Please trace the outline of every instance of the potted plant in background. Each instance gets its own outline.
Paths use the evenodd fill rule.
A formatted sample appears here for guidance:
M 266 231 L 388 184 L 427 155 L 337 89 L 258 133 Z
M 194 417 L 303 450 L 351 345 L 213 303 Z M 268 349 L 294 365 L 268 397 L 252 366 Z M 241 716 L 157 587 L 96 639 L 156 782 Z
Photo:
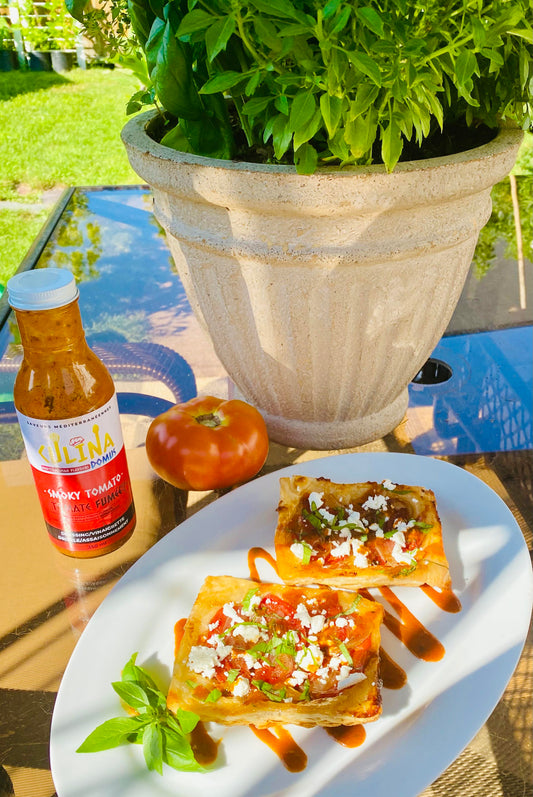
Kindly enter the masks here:
M 129 0 L 127 10 L 135 37 L 146 58 L 151 84 L 133 99 L 131 109 L 155 101 L 157 111 L 132 118 L 122 133 L 133 169 L 153 188 L 156 216 L 165 229 L 176 264 L 195 312 L 210 334 L 219 357 L 246 400 L 261 409 L 273 440 L 298 447 L 339 448 L 355 446 L 388 433 L 403 417 L 407 404 L 407 385 L 427 359 L 445 329 L 459 297 L 480 230 L 490 215 L 490 188 L 511 171 L 524 129 L 531 125 L 533 72 L 528 0 L 429 0 L 326 0 L 215 0 L 204 2 Z M 83 14 L 84 0 L 68 0 L 70 11 L 90 28 L 95 23 L 113 42 L 113 22 L 126 8 L 112 3 L 113 15 Z
M 62 0 L 43 0 L 37 4 L 30 0 L 24 0 L 19 4 L 20 16 L 20 29 L 24 44 L 28 51 L 28 64 L 31 71 L 48 71 L 52 70 L 58 72 L 68 71 L 74 66 L 76 53 L 75 49 L 79 26 L 67 10 Z
M 0 71 L 10 71 L 18 68 L 18 58 L 15 47 L 12 29 L 8 18 L 0 13 Z

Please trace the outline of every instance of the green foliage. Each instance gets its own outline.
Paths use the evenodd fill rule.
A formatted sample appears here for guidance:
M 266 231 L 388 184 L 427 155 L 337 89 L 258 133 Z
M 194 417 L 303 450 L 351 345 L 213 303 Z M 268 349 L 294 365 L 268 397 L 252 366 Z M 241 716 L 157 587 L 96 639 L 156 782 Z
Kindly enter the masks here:
M 299 172 L 312 172 L 318 164 L 362 164 L 383 161 L 391 171 L 401 157 L 410 156 L 440 133 L 444 146 L 457 127 L 485 125 L 494 129 L 504 119 L 527 128 L 532 119 L 533 63 L 531 48 L 533 37 L 528 0 L 305 0 L 128 0 L 128 13 L 138 43 L 146 57 L 155 100 L 177 127 L 162 140 L 166 145 L 202 154 L 230 158 L 252 149 L 247 158 L 295 163 Z M 83 0 L 68 0 L 75 15 L 91 25 L 91 12 L 83 16 Z M 108 9 L 118 4 L 109 0 Z
M 124 704 L 133 711 L 134 715 L 117 717 L 107 720 L 92 731 L 75 752 L 82 753 L 98 752 L 129 743 L 142 744 L 145 761 L 148 769 L 163 774 L 164 763 L 178 770 L 185 771 L 204 771 L 204 767 L 196 761 L 189 737 L 199 721 L 199 717 L 191 712 L 179 710 L 175 716 L 166 707 L 166 699 L 146 670 L 136 665 L 136 654 L 134 654 L 124 667 L 121 680 L 111 685 Z
M 520 231 L 521 250 L 525 258 L 533 263 L 533 200 L 531 175 L 525 177 L 509 178 L 495 185 L 492 191 L 492 212 L 490 222 L 481 229 L 473 260 L 473 269 L 477 278 L 481 279 L 502 257 L 511 261 L 518 261 L 517 226 Z M 511 179 L 515 179 L 516 191 L 514 199 L 511 184 Z
M 19 211 L 9 209 L 0 209 L 0 295 L 2 294 L 8 279 L 13 275 L 44 223 L 48 214 L 46 209 L 36 214 L 25 210 Z
M 53 50 L 71 50 L 75 48 L 79 26 L 68 12 L 63 0 L 40 0 L 38 7 L 32 0 L 19 0 L 18 5 L 20 16 L 20 22 L 16 27 L 19 31 L 25 44 L 33 50 L 46 51 Z

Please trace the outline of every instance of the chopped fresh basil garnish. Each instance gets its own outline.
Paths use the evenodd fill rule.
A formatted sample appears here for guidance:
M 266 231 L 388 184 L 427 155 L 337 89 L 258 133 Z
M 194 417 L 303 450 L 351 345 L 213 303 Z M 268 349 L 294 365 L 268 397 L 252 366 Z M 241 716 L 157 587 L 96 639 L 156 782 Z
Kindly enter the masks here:
M 425 533 L 427 533 L 430 529 L 434 528 L 432 524 L 428 524 L 420 521 L 416 521 L 414 525 L 418 528 Z
M 236 669 L 231 669 L 228 671 L 226 679 L 228 683 L 233 683 L 237 678 L 239 676 L 240 670 L 235 668 Z
M 248 591 L 244 597 L 242 603 L 242 607 L 244 612 L 248 612 L 250 608 L 251 602 L 254 596 L 259 590 L 258 586 L 257 588 L 253 588 Z
M 339 648 L 343 656 L 350 665 L 353 665 L 353 660 L 344 642 L 340 642 L 339 644 Z
M 286 696 L 286 689 L 284 686 L 281 690 L 276 690 L 271 684 L 265 681 L 257 680 L 253 680 L 252 682 L 254 686 L 262 692 L 270 700 L 274 702 L 283 702 Z

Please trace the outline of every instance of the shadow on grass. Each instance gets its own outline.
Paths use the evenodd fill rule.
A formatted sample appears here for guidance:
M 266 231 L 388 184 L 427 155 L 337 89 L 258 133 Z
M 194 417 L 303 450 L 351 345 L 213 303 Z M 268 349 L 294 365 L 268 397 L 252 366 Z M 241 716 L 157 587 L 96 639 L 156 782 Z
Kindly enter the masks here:
M 0 101 L 4 101 L 9 100 L 19 95 L 50 88 L 50 87 L 71 82 L 67 78 L 60 74 L 53 72 L 11 71 L 12 72 L 0 73 Z

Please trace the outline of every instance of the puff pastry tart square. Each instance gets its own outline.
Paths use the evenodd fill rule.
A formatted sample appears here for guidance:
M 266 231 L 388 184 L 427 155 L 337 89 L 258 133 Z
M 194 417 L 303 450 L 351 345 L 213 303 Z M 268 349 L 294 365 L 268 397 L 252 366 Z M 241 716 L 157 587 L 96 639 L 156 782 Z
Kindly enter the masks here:
M 433 492 L 420 486 L 395 484 L 390 481 L 338 484 L 324 478 L 298 476 L 280 478 L 280 497 L 275 542 L 276 555 L 279 577 L 289 584 L 323 584 L 346 589 L 356 589 L 387 585 L 419 586 L 424 584 L 443 589 L 451 587 L 448 563 L 443 546 L 442 529 Z
M 197 713 L 203 720 L 229 724 L 251 724 L 259 728 L 278 723 L 311 726 L 352 725 L 376 720 L 381 712 L 379 669 L 380 628 L 383 615 L 382 605 L 357 594 L 320 587 L 299 587 L 255 582 L 226 576 L 206 578 L 188 619 L 176 654 L 173 675 L 167 699 L 169 709 L 175 711 L 180 707 Z

